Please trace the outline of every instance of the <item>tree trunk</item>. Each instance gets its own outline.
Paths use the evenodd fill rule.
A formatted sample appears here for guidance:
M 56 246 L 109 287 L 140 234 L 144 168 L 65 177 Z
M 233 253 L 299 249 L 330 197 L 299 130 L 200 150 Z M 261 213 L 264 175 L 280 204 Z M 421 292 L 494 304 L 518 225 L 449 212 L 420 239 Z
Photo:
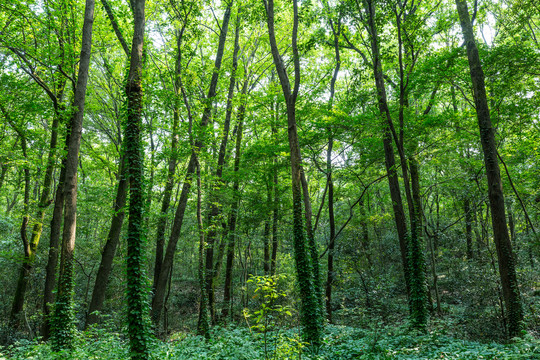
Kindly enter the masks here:
M 59 271 L 56 304 L 55 308 L 53 334 L 53 349 L 56 351 L 67 348 L 72 348 L 74 335 L 73 322 L 74 318 L 72 302 L 73 284 L 73 258 L 76 234 L 77 198 L 77 178 L 80 144 L 81 139 L 86 90 L 88 78 L 92 43 L 92 31 L 94 19 L 94 0 L 86 0 L 82 36 L 81 54 L 73 104 L 75 109 L 71 119 L 70 125 L 68 149 L 66 158 L 64 192 L 65 199 L 64 208 L 64 223 L 63 227 L 60 266 Z
M 240 26 L 239 13 L 236 20 L 235 38 L 231 74 L 228 91 L 226 114 L 223 131 L 222 139 L 218 154 L 218 159 L 215 177 L 215 182 L 210 196 L 211 200 L 210 211 L 208 222 L 210 227 L 206 241 L 206 288 L 208 299 L 208 307 L 212 325 L 216 324 L 214 279 L 217 275 L 217 266 L 214 270 L 214 246 L 217 235 L 217 229 L 218 227 L 217 220 L 221 212 L 221 204 L 219 204 L 219 199 L 218 192 L 222 185 L 222 174 L 225 163 L 225 158 L 230 126 L 230 120 L 232 113 L 232 103 L 236 78 L 236 73 L 238 65 L 239 38 Z
M 173 125 L 171 135 L 171 155 L 169 159 L 166 185 L 164 190 L 160 216 L 157 227 L 156 240 L 156 252 L 154 266 L 153 294 L 155 294 L 155 286 L 157 286 L 162 267 L 164 247 L 165 243 L 165 232 L 172 193 L 174 185 L 174 180 L 178 159 L 178 133 L 180 105 L 178 97 L 181 90 L 181 80 L 182 42 L 185 25 L 180 32 L 177 39 L 177 59 L 175 67 L 175 97 L 173 115 Z
M 203 336 L 208 339 L 210 339 L 208 319 L 207 294 L 205 284 L 205 277 L 204 256 L 203 258 L 205 241 L 201 209 L 202 205 L 201 182 L 200 164 L 197 158 L 196 160 L 197 191 L 197 221 L 199 237 L 198 276 L 200 290 L 199 313 L 197 327 L 197 335 Z
M 271 184 L 269 178 L 266 185 L 267 189 L 267 198 L 265 212 L 264 230 L 263 234 L 264 250 L 264 254 L 263 269 L 265 276 L 270 274 L 270 216 L 269 210 L 271 205 L 272 197 Z
M 474 255 L 473 253 L 472 238 L 472 215 L 471 210 L 470 201 L 468 197 L 467 196 L 464 200 L 464 206 L 466 229 L 465 233 L 466 241 L 466 249 L 467 259 L 473 259 Z
M 54 303 L 55 297 L 53 292 L 56 285 L 56 270 L 58 262 L 61 229 L 64 203 L 65 196 L 64 191 L 65 175 L 65 157 L 63 157 L 59 180 L 56 191 L 52 218 L 50 225 L 50 235 L 48 257 L 46 268 L 46 275 L 44 287 L 44 296 L 43 319 L 41 331 L 44 340 L 48 340 L 50 336 L 52 321 L 51 317 L 52 313 L 52 304 Z M 69 140 L 69 134 L 66 134 L 66 151 Z
M 491 210 L 493 233 L 497 252 L 501 282 L 508 321 L 508 334 L 510 338 L 521 335 L 523 315 L 520 293 L 516 274 L 515 261 L 508 232 L 505 213 L 505 206 L 495 139 L 495 131 L 492 126 L 485 88 L 484 75 L 474 37 L 473 30 L 466 2 L 462 0 L 455 0 L 466 45 L 478 121 L 488 184 L 488 194 Z
M 332 175 L 332 152 L 334 140 L 331 125 L 328 128 L 328 142 L 326 168 L 328 191 L 328 203 L 329 225 L 330 232 L 329 237 L 328 254 L 327 277 L 325 293 L 326 297 L 326 309 L 328 321 L 332 324 L 332 288 L 336 275 L 334 271 L 334 262 L 335 240 L 336 234 L 334 214 L 334 187 Z M 330 85 L 330 95 L 328 107 L 330 112 L 332 112 L 335 93 L 335 85 L 339 72 L 341 63 L 340 59 L 339 42 L 339 38 L 341 30 L 341 18 L 339 18 L 335 28 L 332 19 L 329 19 L 329 23 L 332 29 L 334 43 L 335 59 L 336 63 Z
M 112 268 L 113 261 L 120 238 L 122 226 L 125 214 L 124 209 L 126 204 L 128 183 L 127 176 L 127 170 L 124 155 L 119 162 L 119 170 L 118 168 L 119 178 L 116 196 L 113 208 L 113 214 L 106 242 L 101 255 L 101 262 L 96 277 L 85 325 L 86 327 L 98 323 L 100 318 L 99 313 L 102 309 L 105 298 L 109 278 Z
M 27 151 L 27 143 L 26 136 L 22 130 L 12 123 L 12 125 L 19 136 L 21 140 L 21 147 L 25 163 L 23 164 L 24 182 L 24 191 L 23 214 L 20 230 L 24 254 L 23 261 L 19 273 L 16 290 L 13 301 L 10 316 L 10 322 L 15 327 L 19 327 L 20 322 L 19 316 L 24 307 L 24 297 L 32 266 L 35 255 L 27 236 L 27 229 L 29 221 L 30 183 L 30 174 Z M 2 111 L 8 122 L 11 122 L 10 117 L 6 111 L 2 106 Z
M 279 199 L 278 176 L 278 170 L 277 155 L 274 155 L 273 164 L 273 190 L 274 194 L 273 205 L 272 230 L 272 251 L 270 265 L 270 274 L 275 276 L 276 268 L 277 257 L 278 243 L 279 245 L 278 236 L 279 207 Z M 272 133 L 275 137 L 277 131 L 273 125 L 272 127 Z M 279 117 L 279 115 L 276 111 L 276 117 Z M 277 103 L 276 105 L 276 109 L 277 111 Z
M 412 223 L 414 230 L 411 234 L 409 245 L 409 254 L 411 283 L 410 286 L 411 291 L 410 302 L 411 321 L 413 326 L 422 331 L 426 331 L 428 317 L 427 308 L 427 289 L 423 238 L 422 223 L 422 211 L 420 187 L 419 178 L 418 163 L 415 157 L 411 157 L 409 161 L 411 180 L 413 206 Z
M 134 32 L 132 42 L 129 74 L 125 90 L 127 99 L 127 118 L 125 132 L 125 150 L 129 187 L 129 196 L 127 242 L 127 327 L 130 344 L 131 358 L 139 360 L 148 359 L 149 355 L 148 340 L 148 330 L 145 322 L 147 294 L 145 290 L 145 246 L 143 226 L 143 212 L 145 208 L 143 177 L 143 166 L 144 162 L 141 137 L 143 98 L 142 81 L 143 51 L 145 24 L 145 0 L 133 0 Z
M 232 190 L 233 188 L 233 200 L 229 222 L 227 250 L 225 277 L 224 293 L 223 306 L 221 315 L 223 319 L 226 319 L 229 313 L 231 307 L 232 291 L 232 273 L 234 258 L 234 254 L 236 234 L 236 223 L 237 221 L 240 198 L 238 173 L 239 171 L 241 156 L 241 147 L 243 132 L 243 126 L 245 111 L 245 103 L 243 102 L 238 111 L 238 125 L 236 137 L 234 168 L 235 175 Z M 242 94 L 245 95 L 247 88 L 247 81 L 245 81 L 243 87 Z
M 333 143 L 333 139 L 330 134 L 327 153 L 327 171 L 328 193 L 328 203 L 329 225 L 330 230 L 329 239 L 330 239 L 328 247 L 328 271 L 326 285 L 326 308 L 328 320 L 332 324 L 332 286 L 335 278 L 334 267 L 333 265 L 334 261 L 335 239 L 336 233 L 335 229 L 334 208 L 334 191 L 332 175 L 332 166 L 331 162 Z

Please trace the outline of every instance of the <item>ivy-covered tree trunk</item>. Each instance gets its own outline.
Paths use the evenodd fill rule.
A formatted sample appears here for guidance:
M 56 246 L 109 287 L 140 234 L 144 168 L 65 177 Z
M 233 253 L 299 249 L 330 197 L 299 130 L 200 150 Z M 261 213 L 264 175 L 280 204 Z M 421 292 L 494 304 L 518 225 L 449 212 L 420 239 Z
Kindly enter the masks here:
M 512 338 L 521 335 L 523 313 L 520 292 L 516 273 L 515 260 L 508 231 L 505 213 L 505 205 L 495 139 L 495 130 L 492 126 L 486 92 L 484 76 L 466 1 L 462 0 L 455 0 L 456 5 L 466 46 L 471 78 L 473 87 L 475 104 L 488 184 L 488 194 L 491 212 L 494 241 L 496 246 L 501 282 L 508 321 L 508 336 Z
M 297 44 L 298 24 L 298 4 L 296 0 L 293 3 L 294 19 L 292 33 L 292 46 L 294 65 L 294 85 L 292 89 L 284 62 L 280 55 L 275 35 L 274 22 L 274 0 L 263 0 L 266 11 L 270 45 L 275 67 L 279 77 L 283 93 L 286 101 L 288 134 L 290 154 L 293 207 L 293 244 L 297 275 L 300 290 L 301 304 L 301 319 L 305 340 L 315 347 L 321 346 L 322 337 L 322 301 L 320 297 L 320 284 L 315 284 L 319 277 L 314 275 L 313 263 L 318 261 L 318 256 L 312 259 L 314 247 L 306 241 L 302 208 L 304 204 L 306 211 L 310 211 L 309 194 L 303 192 L 303 170 L 297 131 L 296 116 L 296 103 L 300 82 L 300 64 Z M 311 224 L 306 224 L 308 228 L 308 238 L 311 234 Z
M 80 145 L 82 134 L 82 130 L 86 90 L 88 80 L 92 42 L 92 33 L 94 18 L 94 0 L 86 0 L 82 35 L 81 54 L 73 104 L 74 110 L 70 123 L 68 149 L 66 157 L 64 191 L 65 200 L 64 205 L 64 223 L 63 227 L 60 265 L 59 269 L 57 293 L 53 326 L 53 349 L 58 350 L 72 347 L 74 333 L 73 294 L 73 261 L 76 233 L 77 201 L 77 177 Z
M 145 26 L 145 0 L 133 0 L 134 30 L 132 42 L 129 73 L 125 91 L 127 99 L 127 118 L 125 130 L 125 139 L 126 159 L 128 171 L 129 195 L 127 242 L 127 309 L 128 331 L 131 359 L 141 360 L 149 358 L 148 338 L 149 334 L 148 325 L 145 320 L 148 309 L 146 303 L 148 294 L 145 282 L 145 255 L 144 222 L 143 214 L 145 207 L 143 168 L 144 163 L 141 139 L 142 113 L 143 105 L 142 72 L 142 62 Z

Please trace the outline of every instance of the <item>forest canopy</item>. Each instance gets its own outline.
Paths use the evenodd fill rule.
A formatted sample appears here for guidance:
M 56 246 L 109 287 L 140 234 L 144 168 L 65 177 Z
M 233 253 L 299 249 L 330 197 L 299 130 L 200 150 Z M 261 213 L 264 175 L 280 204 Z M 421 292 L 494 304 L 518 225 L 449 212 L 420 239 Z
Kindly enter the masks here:
M 227 0 L 223 1 L 165 0 L 10 0 L 0 3 L 0 270 L 0 358 L 194 359 L 199 358 L 241 359 L 531 358 L 540 357 L 540 4 L 535 0 Z

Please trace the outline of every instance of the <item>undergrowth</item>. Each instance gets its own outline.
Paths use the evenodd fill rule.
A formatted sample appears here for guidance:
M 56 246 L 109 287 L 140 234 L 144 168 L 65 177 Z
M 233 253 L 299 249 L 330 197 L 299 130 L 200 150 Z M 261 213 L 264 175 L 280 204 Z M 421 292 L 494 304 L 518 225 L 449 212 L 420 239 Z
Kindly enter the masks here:
M 277 330 L 268 334 L 270 341 L 265 350 L 262 335 L 245 328 L 213 328 L 211 340 L 185 333 L 176 333 L 166 342 L 154 340 L 151 347 L 152 359 L 191 360 L 203 359 L 228 360 L 269 360 L 292 359 L 317 360 L 382 359 L 540 359 L 540 340 L 528 335 L 509 344 L 481 343 L 456 339 L 439 332 L 431 332 L 425 335 L 411 333 L 403 328 L 383 328 L 375 330 L 368 330 L 339 326 L 327 326 L 323 345 L 316 353 L 302 342 L 296 330 Z M 38 341 L 22 341 L 0 349 L 0 360 L 9 359 L 41 360 L 56 359 L 91 359 L 116 360 L 129 358 L 127 341 L 122 334 L 95 329 L 91 331 L 78 334 L 74 349 L 71 353 L 53 353 L 49 344 Z

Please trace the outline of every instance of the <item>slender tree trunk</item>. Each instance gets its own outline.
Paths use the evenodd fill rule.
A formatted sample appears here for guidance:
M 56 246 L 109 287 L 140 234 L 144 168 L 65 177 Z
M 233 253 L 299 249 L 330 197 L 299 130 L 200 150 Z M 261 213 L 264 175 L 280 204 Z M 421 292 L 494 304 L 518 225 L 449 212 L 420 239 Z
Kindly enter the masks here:
M 436 261 L 433 244 L 432 237 L 428 236 L 429 247 L 431 262 L 431 269 L 433 280 L 433 288 L 435 292 L 436 300 L 436 306 L 438 315 L 442 314 L 441 306 L 440 293 L 438 287 L 438 277 L 436 267 Z
M 495 139 L 495 131 L 491 122 L 485 87 L 484 76 L 477 48 L 466 2 L 462 0 L 455 0 L 466 45 L 478 121 L 488 184 L 488 194 L 491 210 L 493 232 L 497 253 L 501 282 L 508 321 L 508 334 L 510 338 L 521 335 L 523 313 L 519 288 L 516 274 L 515 263 L 512 247 L 508 232 L 505 213 L 505 206 Z
M 14 327 L 18 327 L 20 323 L 19 316 L 24 307 L 24 297 L 33 263 L 33 250 L 28 240 L 27 229 L 29 221 L 30 183 L 30 172 L 27 151 L 27 143 L 26 136 L 22 130 L 12 124 L 21 139 L 21 148 L 25 162 L 23 166 L 24 180 L 24 191 L 23 212 L 23 216 L 20 229 L 20 235 L 22 240 L 24 253 L 23 262 L 19 271 L 17 286 L 12 305 L 10 316 L 10 322 Z M 2 106 L 2 110 L 8 122 L 11 122 L 8 114 Z
M 411 283 L 410 285 L 411 293 L 410 300 L 411 304 L 410 308 L 412 325 L 416 328 L 422 331 L 426 331 L 428 318 L 427 303 L 427 288 L 423 238 L 422 223 L 422 210 L 419 177 L 418 163 L 415 157 L 411 157 L 409 161 L 413 205 L 412 224 L 415 230 L 412 232 L 409 244 L 409 254 Z
M 265 210 L 265 216 L 263 237 L 264 247 L 264 253 L 263 270 L 265 275 L 270 275 L 270 212 L 266 213 Z M 267 193 L 266 210 L 269 210 L 271 205 L 272 197 L 271 184 L 268 180 L 266 185 L 267 189 Z
M 272 231 L 272 251 L 270 265 L 270 274 L 275 275 L 276 270 L 277 254 L 279 242 L 278 237 L 279 206 L 279 199 L 278 176 L 278 170 L 277 155 L 274 155 L 273 164 L 273 192 L 274 196 L 273 203 Z M 272 127 L 272 133 L 275 137 L 276 131 L 275 127 Z M 279 116 L 276 111 L 276 116 Z
M 53 292 L 56 285 L 56 269 L 58 264 L 58 260 L 62 220 L 65 195 L 64 193 L 65 175 L 65 157 L 63 157 L 59 180 L 56 191 L 52 218 L 50 225 L 50 235 L 48 257 L 46 268 L 46 275 L 44 287 L 44 310 L 41 332 L 44 340 L 48 340 L 51 334 L 51 326 L 52 304 L 54 303 L 55 297 Z M 69 136 L 70 135 L 66 134 L 66 151 Z
M 197 190 L 197 220 L 199 236 L 198 277 L 200 289 L 199 314 L 197 326 L 197 334 L 203 336 L 208 339 L 210 339 L 208 319 L 207 296 L 205 284 L 204 250 L 205 241 L 201 209 L 202 205 L 201 182 L 200 164 L 197 159 L 196 162 Z
M 472 241 L 472 216 L 470 202 L 469 198 L 468 197 L 464 199 L 464 206 L 466 229 L 465 233 L 466 241 L 466 249 L 467 259 L 472 259 L 474 258 Z
M 336 275 L 334 271 L 334 262 L 335 240 L 336 234 L 334 212 L 334 187 L 332 175 L 332 153 L 334 140 L 331 126 L 328 129 L 328 142 L 326 168 L 328 191 L 328 203 L 329 225 L 330 232 L 329 236 L 328 255 L 327 277 L 325 293 L 326 297 L 326 309 L 328 321 L 332 324 L 332 288 Z M 340 59 L 339 42 L 339 38 L 341 30 L 341 18 L 339 18 L 335 28 L 331 18 L 329 21 L 333 33 L 334 43 L 335 59 L 336 63 L 330 85 L 330 95 L 328 107 L 330 112 L 332 112 L 335 93 L 335 85 L 339 72 L 341 63 Z
M 72 348 L 74 332 L 73 325 L 74 316 L 72 307 L 73 279 L 73 261 L 76 233 L 77 201 L 77 178 L 80 144 L 81 139 L 86 89 L 89 71 L 92 41 L 92 34 L 95 0 L 86 0 L 82 36 L 81 54 L 73 104 L 75 109 L 70 124 L 68 149 L 66 157 L 64 191 L 65 200 L 64 207 L 64 222 L 62 236 L 61 256 L 60 263 L 55 311 L 54 316 L 53 339 L 53 349 L 57 351 L 61 349 Z
M 99 313 L 102 309 L 105 298 L 108 283 L 116 250 L 120 239 L 121 231 L 125 213 L 124 208 L 126 204 L 128 184 L 127 171 L 124 155 L 119 162 L 119 170 L 118 168 L 119 177 L 116 196 L 113 208 L 114 213 L 111 222 L 106 242 L 102 251 L 100 265 L 96 277 L 85 325 L 86 327 L 98 323 L 100 318 Z
M 377 92 L 379 110 L 380 114 L 383 119 L 383 142 L 385 157 L 385 163 L 388 176 L 389 186 L 397 232 L 399 241 L 405 280 L 408 295 L 410 292 L 410 280 L 408 274 L 409 265 L 408 264 L 407 228 L 405 214 L 401 197 L 399 182 L 397 174 L 393 147 L 392 144 L 392 136 L 389 125 L 392 121 L 388 106 L 380 55 L 377 30 L 375 24 L 375 6 L 372 0 L 366 1 L 366 10 L 368 17 L 368 30 L 370 34 L 372 53 L 374 58 L 373 63 L 373 68 Z
M 330 239 L 328 247 L 328 271 L 326 285 L 326 308 L 328 320 L 332 324 L 332 286 L 335 278 L 334 267 L 335 235 L 336 237 L 334 213 L 334 189 L 332 175 L 332 168 L 331 159 L 332 157 L 333 139 L 330 134 L 327 153 L 327 171 L 328 193 L 328 204 L 329 224 L 330 232 L 329 237 Z
M 208 219 L 210 227 L 207 238 L 206 245 L 206 288 L 208 299 L 208 306 L 212 325 L 216 324 L 214 279 L 217 277 L 217 266 L 214 270 L 214 246 L 217 235 L 217 229 L 218 227 L 217 220 L 221 212 L 221 208 L 218 195 L 219 189 L 223 184 L 222 179 L 222 174 L 225 163 L 225 158 L 230 126 L 230 121 L 232 113 L 232 103 L 236 81 L 236 73 L 238 65 L 239 39 L 240 26 L 239 13 L 236 19 L 235 40 L 234 44 L 233 59 L 227 99 L 227 105 L 221 144 L 219 149 L 217 167 L 215 176 L 216 182 L 211 192 L 211 200 L 209 219 Z
M 240 166 L 241 156 L 241 147 L 243 132 L 243 126 L 245 111 L 245 105 L 243 102 L 238 111 L 238 124 L 235 149 L 234 170 L 235 175 L 232 190 L 233 188 L 233 200 L 229 222 L 226 267 L 225 276 L 224 295 L 222 313 L 221 315 L 224 320 L 228 317 L 231 306 L 232 292 L 232 273 L 234 258 L 234 254 L 236 234 L 236 225 L 238 216 L 238 212 L 240 200 L 239 183 L 239 179 L 238 174 Z M 242 93 L 245 95 L 247 88 L 247 81 L 245 81 L 243 87 Z

